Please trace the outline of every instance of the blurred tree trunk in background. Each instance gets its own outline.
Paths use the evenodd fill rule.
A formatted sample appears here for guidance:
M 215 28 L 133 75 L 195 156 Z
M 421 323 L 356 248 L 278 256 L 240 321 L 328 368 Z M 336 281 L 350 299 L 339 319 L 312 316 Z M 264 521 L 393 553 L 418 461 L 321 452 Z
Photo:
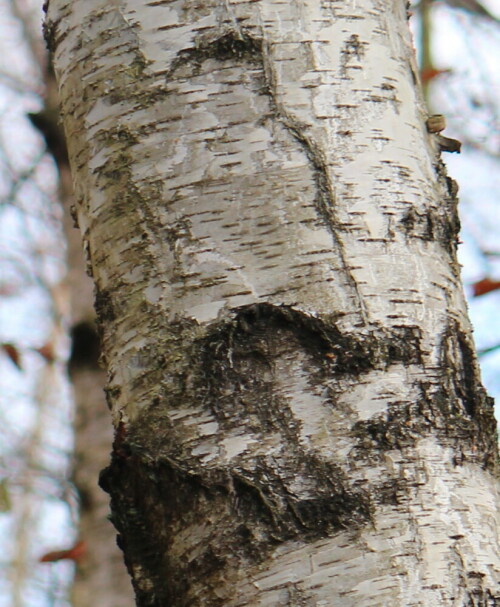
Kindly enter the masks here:
M 116 535 L 109 519 L 109 498 L 96 483 L 100 470 L 108 463 L 112 440 L 112 429 L 104 392 L 106 374 L 99 365 L 99 346 L 93 304 L 93 284 L 86 272 L 82 249 L 81 237 L 72 217 L 73 192 L 62 125 L 59 121 L 57 93 L 52 71 L 46 70 L 46 104 L 43 112 L 32 117 L 32 121 L 44 135 L 47 145 L 57 164 L 60 177 L 60 196 L 64 211 L 64 229 L 67 241 L 68 276 L 66 281 L 71 303 L 71 335 L 72 343 L 69 369 L 75 403 L 75 439 L 73 479 L 79 498 L 79 537 L 85 548 L 82 556 L 76 560 L 76 570 L 71 601 L 74 607 L 131 607 L 134 603 L 132 588 L 123 560 L 123 556 L 116 545 Z
M 100 482 L 111 495 L 114 520 L 140 606 L 341 605 L 348 607 L 497 604 L 499 571 L 496 431 L 491 404 L 480 383 L 456 256 L 458 228 L 456 188 L 441 162 L 439 136 L 427 132 L 403 0 L 343 2 L 211 1 L 107 2 L 103 0 L 49 0 L 45 35 L 53 53 L 76 188 L 76 213 L 96 286 L 96 304 L 109 380 L 107 391 L 115 428 L 113 457 Z
M 112 431 L 109 412 L 104 396 L 105 372 L 98 365 L 99 350 L 93 305 L 93 284 L 86 272 L 82 252 L 81 237 L 71 217 L 71 208 L 73 204 L 73 192 L 62 125 L 59 119 L 57 89 L 52 69 L 47 66 L 48 58 L 41 34 L 38 15 L 28 3 L 13 0 L 9 4 L 9 10 L 18 21 L 33 61 L 45 76 L 45 107 L 39 114 L 30 114 L 31 122 L 42 134 L 59 170 L 61 203 L 64 209 L 64 225 L 67 241 L 69 269 L 66 284 L 71 302 L 70 314 L 72 346 L 69 368 L 76 405 L 75 424 L 74 481 L 80 500 L 79 538 L 86 550 L 77 557 L 72 603 L 74 607 L 131 607 L 134 603 L 132 588 L 123 560 L 123 556 L 116 544 L 116 534 L 109 520 L 109 498 L 97 484 L 99 472 L 108 463 L 112 440 Z M 20 588 L 16 601 L 26 600 L 26 588 Z M 48 350 L 47 359 L 54 355 Z M 58 591 L 55 585 L 49 591 Z M 24 48 L 15 51 L 23 54 Z M 52 395 L 54 400 L 61 395 Z

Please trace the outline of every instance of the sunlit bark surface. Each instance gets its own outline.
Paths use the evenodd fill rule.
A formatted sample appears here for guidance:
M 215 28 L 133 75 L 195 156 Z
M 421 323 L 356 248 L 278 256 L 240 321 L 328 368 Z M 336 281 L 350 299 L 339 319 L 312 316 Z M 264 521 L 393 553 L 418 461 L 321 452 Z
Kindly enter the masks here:
M 116 430 L 112 463 L 100 480 L 112 499 L 113 515 L 140 606 L 340 606 L 495 605 L 499 570 L 495 430 L 491 404 L 480 384 L 455 254 L 458 228 L 454 182 L 446 174 L 433 136 L 426 133 L 404 3 L 398 0 L 319 1 L 50 0 L 45 33 L 53 51 L 76 185 L 77 215 L 97 289 L 97 305 L 109 378 L 107 392 Z

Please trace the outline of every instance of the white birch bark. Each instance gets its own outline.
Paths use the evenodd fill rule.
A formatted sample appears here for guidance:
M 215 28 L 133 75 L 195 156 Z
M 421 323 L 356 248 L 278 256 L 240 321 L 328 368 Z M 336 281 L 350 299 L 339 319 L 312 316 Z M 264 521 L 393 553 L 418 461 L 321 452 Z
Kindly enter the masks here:
M 175 605 L 454 606 L 498 604 L 499 568 L 495 429 L 491 405 L 480 384 L 455 253 L 458 224 L 454 187 L 441 162 L 435 136 L 426 132 L 404 2 L 397 0 L 244 0 L 143 0 L 50 0 L 46 25 L 59 83 L 78 202 L 78 217 L 95 283 L 109 380 L 108 395 L 117 432 L 112 464 L 102 480 L 112 496 L 114 516 L 140 605 Z

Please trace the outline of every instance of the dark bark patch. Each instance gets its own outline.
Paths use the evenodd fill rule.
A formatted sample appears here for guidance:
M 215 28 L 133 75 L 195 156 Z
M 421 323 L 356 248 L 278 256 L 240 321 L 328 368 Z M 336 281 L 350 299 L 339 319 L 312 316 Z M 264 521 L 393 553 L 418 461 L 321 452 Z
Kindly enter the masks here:
M 360 64 L 364 57 L 365 53 L 365 47 L 367 43 L 360 40 L 359 36 L 356 34 L 352 34 L 344 43 L 340 51 L 341 55 L 342 74 L 346 75 L 348 69 L 360 69 L 361 65 Z
M 483 389 L 480 382 L 479 369 L 477 359 L 472 344 L 465 334 L 455 322 L 450 322 L 442 337 L 441 346 L 441 355 L 444 378 L 450 390 L 462 404 L 464 410 L 467 415 L 474 417 L 483 400 Z
M 391 405 L 388 412 L 378 417 L 356 423 L 352 430 L 359 441 L 356 450 L 356 457 L 369 460 L 376 460 L 383 452 L 393 450 L 401 450 L 413 446 L 416 440 L 428 433 L 431 428 L 430 421 L 423 416 L 418 403 L 409 405 Z
M 458 332 L 457 336 L 461 359 L 461 377 L 456 386 L 459 392 L 466 411 L 470 415 L 474 415 L 478 404 L 477 401 L 478 388 L 480 387 L 477 368 L 478 364 L 474 351 L 463 332 Z
M 341 333 L 332 322 L 311 316 L 287 306 L 277 306 L 265 303 L 243 307 L 234 311 L 232 320 L 216 323 L 204 337 L 194 341 L 191 367 L 198 367 L 197 376 L 193 389 L 195 400 L 208 408 L 224 432 L 235 430 L 262 438 L 273 433 L 278 433 L 287 453 L 296 454 L 299 460 L 305 457 L 299 448 L 300 420 L 296 419 L 287 396 L 279 388 L 285 373 L 303 373 L 312 393 L 323 393 L 327 385 L 326 406 L 336 407 L 336 385 L 346 376 L 351 377 L 398 362 L 405 364 L 420 364 L 420 336 L 418 330 L 407 327 L 394 327 L 390 335 L 376 332 L 356 338 Z M 382 438 L 385 432 L 374 427 L 369 433 L 379 443 L 388 445 L 399 441 L 408 429 L 400 431 L 390 430 L 386 438 Z
M 175 606 L 180 607 L 213 607 L 227 603 L 236 592 L 235 585 L 227 582 L 239 575 L 246 567 L 262 562 L 279 543 L 293 538 L 312 539 L 325 536 L 341 528 L 352 528 L 370 519 L 370 501 L 360 493 L 349 493 L 344 490 L 341 474 L 318 461 L 301 462 L 298 472 L 303 476 L 306 472 L 311 479 L 308 498 L 298 498 L 290 486 L 293 479 L 272 472 L 272 468 L 262 461 L 253 477 L 242 471 L 234 471 L 228 475 L 215 471 L 202 476 L 166 460 L 159 462 L 146 462 L 131 446 L 124 451 L 121 438 L 114 450 L 111 465 L 101 473 L 100 486 L 111 494 L 112 520 L 120 535 L 120 544 L 125 553 L 127 566 L 132 577 L 139 607 Z
M 180 51 L 175 59 L 171 64 L 167 80 L 171 74 L 184 65 L 188 65 L 192 70 L 196 65 L 201 66 L 202 62 L 208 59 L 215 59 L 219 61 L 235 60 L 262 64 L 262 41 L 247 34 L 230 30 L 214 38 L 213 35 L 209 37 L 198 36 L 195 48 Z
M 434 239 L 434 234 L 432 220 L 428 213 L 418 213 L 412 206 L 404 215 L 400 221 L 405 233 L 412 236 L 423 240 L 430 241 Z
M 407 490 L 406 481 L 402 479 L 388 479 L 375 488 L 375 501 L 382 504 L 388 504 L 398 506 L 401 502 L 400 496 L 405 496 Z
M 428 383 L 418 385 L 421 395 L 415 403 L 402 405 L 392 404 L 387 412 L 378 417 L 357 423 L 353 428 L 353 432 L 357 438 L 357 445 L 353 453 L 353 457 L 375 461 L 387 451 L 411 449 L 419 439 L 430 435 L 437 436 L 442 444 L 455 449 L 454 461 L 457 466 L 466 462 L 475 461 L 488 468 L 496 469 L 498 458 L 496 423 L 493 410 L 493 399 L 487 396 L 481 384 L 470 385 L 470 394 L 461 393 L 462 388 L 457 369 L 449 369 L 449 363 L 445 363 L 444 368 L 448 367 L 440 386 Z M 469 404 L 474 412 L 473 416 L 468 414 L 462 401 L 462 397 L 472 399 Z
M 464 607 L 498 607 L 500 604 L 500 594 L 493 594 L 489 588 L 485 587 L 485 581 L 484 583 L 485 573 L 471 571 L 467 573 L 467 586 L 475 586 L 471 589 L 467 589 L 465 598 L 464 599 Z
M 441 399 L 434 395 L 427 395 L 427 401 L 433 409 L 438 406 L 448 434 L 458 438 L 482 458 L 482 462 L 485 467 L 496 467 L 498 462 L 497 424 L 494 416 L 493 399 L 487 395 L 481 383 L 479 368 L 472 342 L 456 322 L 450 322 L 441 339 L 441 368 L 443 373 Z M 456 461 L 462 461 L 463 454 Z
M 451 254 L 455 254 L 458 241 L 458 236 L 460 229 L 460 223 L 457 212 L 448 204 L 443 204 L 443 207 L 438 210 L 434 210 L 430 209 L 425 212 L 418 212 L 414 208 L 410 208 L 401 218 L 400 223 L 404 233 L 408 236 L 430 242 L 435 241 L 439 242 Z
M 333 324 L 318 317 L 309 315 L 290 306 L 261 303 L 242 307 L 233 311 L 233 319 L 227 322 L 217 324 L 214 329 L 196 344 L 196 357 L 201 356 L 203 364 L 209 376 L 221 369 L 231 370 L 230 360 L 239 346 L 257 352 L 262 360 L 271 359 L 273 351 L 264 349 L 264 341 L 270 342 L 281 330 L 297 341 L 298 345 L 314 359 L 319 367 L 324 367 L 327 373 L 358 374 L 376 366 L 383 360 L 388 364 L 395 362 L 418 362 L 420 358 L 419 345 L 420 337 L 417 331 L 407 327 L 395 328 L 390 335 L 373 333 L 356 338 L 349 335 L 343 335 Z
M 458 184 L 447 175 L 446 167 L 439 157 L 435 165 L 436 176 L 443 194 L 440 206 L 426 209 L 423 213 L 412 207 L 401 217 L 400 224 L 407 237 L 416 238 L 428 241 L 438 241 L 452 258 L 452 270 L 458 277 L 460 270 L 456 258 L 457 243 L 461 225 L 458 212 Z
M 99 323 L 99 326 L 106 326 L 106 324 L 112 322 L 116 319 L 116 315 L 111 295 L 108 291 L 96 289 L 94 305 Z
M 57 25 L 55 22 L 46 18 L 43 23 L 42 27 L 43 37 L 48 51 L 50 56 L 52 56 L 57 48 L 57 44 L 64 38 L 58 37 Z
M 235 521 L 228 513 L 234 498 L 218 478 L 209 486 L 199 476 L 165 461 L 160 464 L 147 463 L 135 454 L 124 458 L 117 455 L 115 450 L 110 466 L 101 473 L 100 486 L 111 494 L 112 520 L 120 535 L 119 544 L 125 554 L 127 567 L 132 577 L 138 607 L 215 607 L 226 603 L 235 592 L 235 586 L 228 581 L 246 554 L 251 555 L 252 542 L 248 540 L 252 532 L 249 521 Z M 241 525 L 246 525 L 249 533 L 241 533 Z M 178 534 L 185 534 L 185 541 L 178 540 Z M 254 556 L 261 554 L 260 549 Z
M 126 564 L 136 593 L 137 605 L 141 607 L 160 607 L 160 605 L 174 605 L 175 601 L 165 586 L 165 581 L 161 579 L 161 572 L 164 568 L 165 554 L 165 545 L 162 545 L 164 522 L 155 518 L 161 505 L 161 500 L 154 486 L 150 481 L 151 474 L 140 465 L 137 458 L 131 457 L 124 458 L 114 455 L 110 466 L 101 472 L 99 483 L 102 489 L 111 494 L 111 520 L 119 534 L 117 540 L 118 546 L 123 550 Z M 154 533 L 150 525 L 156 525 Z
M 223 431 L 237 430 L 259 436 L 277 432 L 293 452 L 299 442 L 299 426 L 286 396 L 280 386 L 287 379 L 286 374 L 298 372 L 304 375 L 312 393 L 322 393 L 327 385 L 331 406 L 335 407 L 335 384 L 347 375 L 353 377 L 376 367 L 383 367 L 395 362 L 414 363 L 420 362 L 419 333 L 407 327 L 394 328 L 390 335 L 373 333 L 358 338 L 342 334 L 332 322 L 308 315 L 289 306 L 262 303 L 243 307 L 233 311 L 232 320 L 214 323 L 204 336 L 193 343 L 191 368 L 198 368 L 194 387 L 195 401 L 203 404 L 217 420 Z
M 301 452 L 297 448 L 291 458 L 277 461 L 272 458 L 259 458 L 252 470 L 233 470 L 231 474 L 234 491 L 237 497 L 237 512 L 242 521 L 252 521 L 252 529 L 260 527 L 266 536 L 277 541 L 282 541 L 299 536 L 314 539 L 324 537 L 340 529 L 351 528 L 364 524 L 370 520 L 371 512 L 370 500 L 362 492 L 353 490 L 346 475 L 339 467 L 324 461 L 312 454 Z

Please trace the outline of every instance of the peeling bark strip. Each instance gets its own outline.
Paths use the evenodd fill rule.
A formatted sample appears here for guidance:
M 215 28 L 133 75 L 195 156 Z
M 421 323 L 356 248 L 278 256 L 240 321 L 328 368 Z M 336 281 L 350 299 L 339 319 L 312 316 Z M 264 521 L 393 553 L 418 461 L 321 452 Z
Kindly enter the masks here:
M 491 403 L 481 387 L 455 254 L 458 229 L 456 184 L 447 176 L 435 135 L 427 133 L 426 116 L 412 81 L 415 69 L 404 4 L 401 0 L 318 1 L 173 0 L 51 0 L 45 27 L 53 51 L 78 198 L 77 213 L 96 286 L 96 303 L 109 379 L 107 394 L 116 429 L 111 465 L 102 473 L 101 484 L 111 495 L 112 513 L 140 606 L 309 606 L 383 607 L 496 605 L 499 574 L 495 427 Z

